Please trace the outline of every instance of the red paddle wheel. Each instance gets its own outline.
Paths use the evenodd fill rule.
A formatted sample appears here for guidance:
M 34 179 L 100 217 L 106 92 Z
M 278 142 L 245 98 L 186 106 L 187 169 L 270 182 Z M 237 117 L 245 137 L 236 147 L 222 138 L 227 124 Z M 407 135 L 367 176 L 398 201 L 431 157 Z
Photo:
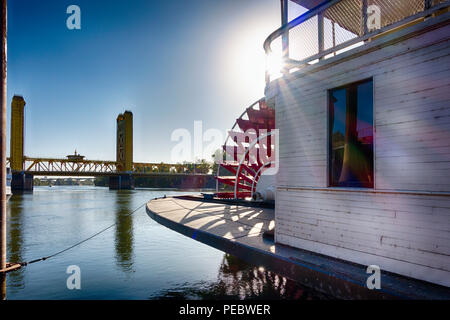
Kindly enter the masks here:
M 216 188 L 216 196 L 219 198 L 226 198 L 243 199 L 252 197 L 263 170 L 270 167 L 273 163 L 274 146 L 273 131 L 275 128 L 275 113 L 274 109 L 268 108 L 264 98 L 249 106 L 238 119 L 229 133 L 224 145 L 225 157 L 223 163 L 219 164 L 216 177 L 217 181 Z

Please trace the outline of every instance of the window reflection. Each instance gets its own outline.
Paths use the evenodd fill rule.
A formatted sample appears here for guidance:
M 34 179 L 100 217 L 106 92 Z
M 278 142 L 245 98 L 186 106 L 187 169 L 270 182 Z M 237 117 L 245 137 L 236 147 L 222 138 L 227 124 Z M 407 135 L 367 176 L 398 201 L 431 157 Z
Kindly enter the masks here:
M 369 80 L 352 84 L 341 88 L 330 90 L 329 95 L 330 147 L 330 186 L 355 187 L 360 187 L 373 188 L 373 81 Z

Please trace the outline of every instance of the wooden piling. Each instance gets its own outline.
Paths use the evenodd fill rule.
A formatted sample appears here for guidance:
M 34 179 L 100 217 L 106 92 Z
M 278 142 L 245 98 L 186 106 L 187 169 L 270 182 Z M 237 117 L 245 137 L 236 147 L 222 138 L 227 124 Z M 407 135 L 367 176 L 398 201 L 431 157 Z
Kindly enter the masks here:
M 0 234 L 0 269 L 6 269 L 6 220 L 6 205 L 7 201 L 6 190 L 6 106 L 7 92 L 6 88 L 7 82 L 7 8 L 7 0 L 0 0 L 0 52 L 1 50 L 0 57 Z

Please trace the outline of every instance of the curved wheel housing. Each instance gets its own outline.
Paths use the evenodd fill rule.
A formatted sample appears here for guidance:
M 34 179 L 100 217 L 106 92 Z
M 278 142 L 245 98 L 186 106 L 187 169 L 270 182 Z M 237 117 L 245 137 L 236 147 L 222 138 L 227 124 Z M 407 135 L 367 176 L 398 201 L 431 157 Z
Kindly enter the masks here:
M 274 152 L 274 145 L 272 137 L 272 132 L 275 128 L 275 113 L 273 109 L 267 107 L 264 98 L 256 102 L 246 109 L 236 122 L 229 133 L 223 147 L 226 159 L 218 166 L 216 177 L 217 181 L 216 188 L 216 197 L 221 198 L 229 198 L 240 199 L 251 198 L 261 177 L 262 172 L 273 164 L 271 157 Z

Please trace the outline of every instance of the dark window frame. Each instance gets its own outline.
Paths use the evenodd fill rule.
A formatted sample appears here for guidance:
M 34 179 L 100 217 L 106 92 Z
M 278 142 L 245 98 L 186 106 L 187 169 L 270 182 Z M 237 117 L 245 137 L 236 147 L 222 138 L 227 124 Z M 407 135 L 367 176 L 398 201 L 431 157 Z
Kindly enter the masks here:
M 374 81 L 373 77 L 364 79 L 354 82 L 349 83 L 344 85 L 332 88 L 327 90 L 327 119 L 328 123 L 327 134 L 327 148 L 328 152 L 327 156 L 328 184 L 327 182 L 328 187 L 339 188 L 356 188 L 375 189 L 375 102 L 374 85 Z M 367 82 L 372 82 L 372 116 L 373 114 L 372 125 L 373 130 L 372 132 L 373 138 L 372 153 L 372 182 L 361 185 L 363 186 L 341 185 L 333 184 L 332 160 L 333 148 L 333 133 L 331 129 L 333 125 L 330 113 L 330 110 L 332 98 L 332 93 L 338 90 L 347 89 L 351 87 L 356 87 L 362 84 L 369 83 Z

